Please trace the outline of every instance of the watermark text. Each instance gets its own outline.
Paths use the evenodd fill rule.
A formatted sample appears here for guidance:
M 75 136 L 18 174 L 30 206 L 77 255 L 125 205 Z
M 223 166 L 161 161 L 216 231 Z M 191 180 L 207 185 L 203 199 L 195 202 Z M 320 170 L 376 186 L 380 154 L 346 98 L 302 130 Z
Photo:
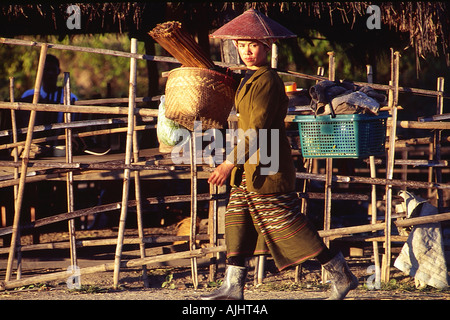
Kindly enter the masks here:
M 381 29 L 381 10 L 379 6 L 377 5 L 369 5 L 365 13 L 370 14 L 366 22 L 366 25 L 369 30 L 372 30 L 377 29 L 377 30 Z
M 280 134 L 278 129 L 249 129 L 245 131 L 241 129 L 229 129 L 225 130 L 225 137 L 221 130 L 215 129 L 209 129 L 203 132 L 200 121 L 194 127 L 193 135 L 195 138 L 195 151 L 197 164 L 217 165 L 222 163 L 226 160 L 235 164 L 242 164 L 247 163 L 260 166 L 260 175 L 272 175 L 279 171 L 279 144 Z M 175 165 L 190 164 L 191 141 L 192 137 L 191 132 L 184 128 L 179 128 L 174 133 L 179 143 L 174 146 L 171 153 L 171 158 Z
M 79 6 L 77 5 L 71 5 L 67 7 L 66 12 L 69 16 L 67 19 L 66 24 L 67 28 L 71 30 L 76 29 L 81 29 L 81 11 Z

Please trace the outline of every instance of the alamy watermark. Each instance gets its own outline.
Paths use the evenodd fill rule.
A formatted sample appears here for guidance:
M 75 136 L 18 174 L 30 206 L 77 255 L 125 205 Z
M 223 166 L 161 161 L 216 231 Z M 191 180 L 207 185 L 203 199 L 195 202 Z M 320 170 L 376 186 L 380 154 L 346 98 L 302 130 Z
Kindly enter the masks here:
M 66 281 L 67 288 L 70 290 L 77 289 L 81 289 L 81 271 L 79 267 L 75 265 L 70 265 L 67 269 L 67 273 L 70 274 Z
M 370 290 L 379 289 L 381 288 L 381 284 L 380 277 L 381 271 L 379 266 L 371 265 L 366 270 L 368 274 L 372 274 L 367 279 L 365 283 L 367 288 Z
M 81 11 L 79 6 L 77 5 L 69 5 L 66 10 L 66 13 L 70 15 L 69 16 L 66 21 L 66 24 L 67 28 L 71 30 L 76 29 L 81 29 Z
M 190 164 L 191 138 L 195 136 L 195 151 L 197 164 L 217 165 L 222 163 L 226 160 L 235 164 L 242 164 L 246 163 L 260 165 L 260 175 L 271 175 L 279 171 L 279 140 L 280 134 L 278 129 L 249 129 L 245 131 L 241 129 L 226 129 L 224 138 L 223 131 L 216 129 L 209 129 L 203 132 L 200 121 L 195 121 L 193 135 L 187 129 L 183 128 L 178 129 L 173 133 L 180 142 L 173 147 L 171 154 L 171 158 L 174 164 Z
M 370 15 L 366 21 L 366 25 L 369 30 L 377 29 L 381 29 L 381 10 L 379 6 L 377 5 L 371 5 L 367 7 L 366 13 Z

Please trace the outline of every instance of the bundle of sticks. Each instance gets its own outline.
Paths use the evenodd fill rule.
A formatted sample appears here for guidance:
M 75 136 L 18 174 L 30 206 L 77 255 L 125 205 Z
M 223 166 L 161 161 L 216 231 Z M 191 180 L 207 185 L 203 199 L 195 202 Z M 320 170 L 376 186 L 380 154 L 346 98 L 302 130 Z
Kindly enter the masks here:
M 188 67 L 213 68 L 215 64 L 206 55 L 201 48 L 192 37 L 182 29 L 180 22 L 174 21 L 169 21 L 158 25 L 148 33 L 148 34 L 183 65 L 183 66 Z

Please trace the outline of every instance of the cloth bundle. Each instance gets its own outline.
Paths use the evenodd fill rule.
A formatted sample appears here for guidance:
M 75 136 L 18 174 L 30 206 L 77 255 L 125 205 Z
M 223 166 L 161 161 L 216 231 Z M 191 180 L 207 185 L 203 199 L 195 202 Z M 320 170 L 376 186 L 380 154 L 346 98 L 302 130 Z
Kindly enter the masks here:
M 394 264 L 395 267 L 407 274 L 415 278 L 416 287 L 423 288 L 427 285 L 440 289 L 445 289 L 448 285 L 447 267 L 446 264 L 442 234 L 441 225 L 438 221 L 437 223 L 430 223 L 414 226 L 409 234 L 408 238 Z M 437 214 L 438 212 L 437 208 L 428 203 L 427 201 L 407 191 L 400 191 L 399 194 L 405 200 L 402 204 L 407 214 L 407 218 Z
M 311 98 L 311 107 L 315 114 L 315 115 L 342 114 L 372 114 L 377 115 L 381 105 L 385 105 L 387 100 L 385 95 L 378 93 L 372 88 L 368 86 L 359 86 L 347 81 L 334 81 L 324 80 L 311 87 L 309 91 Z

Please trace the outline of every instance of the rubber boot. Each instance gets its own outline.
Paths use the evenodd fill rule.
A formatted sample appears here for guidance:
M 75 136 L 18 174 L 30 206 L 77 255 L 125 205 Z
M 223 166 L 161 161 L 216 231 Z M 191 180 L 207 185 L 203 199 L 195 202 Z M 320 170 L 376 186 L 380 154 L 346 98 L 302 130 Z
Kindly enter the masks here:
M 225 272 L 225 275 L 222 286 L 209 294 L 200 296 L 200 299 L 205 300 L 243 300 L 243 294 L 246 276 L 247 274 L 247 268 L 238 266 L 228 265 Z
M 330 296 L 327 300 L 342 300 L 347 295 L 349 291 L 355 289 L 358 285 L 358 281 L 357 279 L 350 270 L 341 252 L 334 257 L 330 261 L 323 265 L 324 269 L 328 272 L 329 277 L 331 281 L 331 292 Z

